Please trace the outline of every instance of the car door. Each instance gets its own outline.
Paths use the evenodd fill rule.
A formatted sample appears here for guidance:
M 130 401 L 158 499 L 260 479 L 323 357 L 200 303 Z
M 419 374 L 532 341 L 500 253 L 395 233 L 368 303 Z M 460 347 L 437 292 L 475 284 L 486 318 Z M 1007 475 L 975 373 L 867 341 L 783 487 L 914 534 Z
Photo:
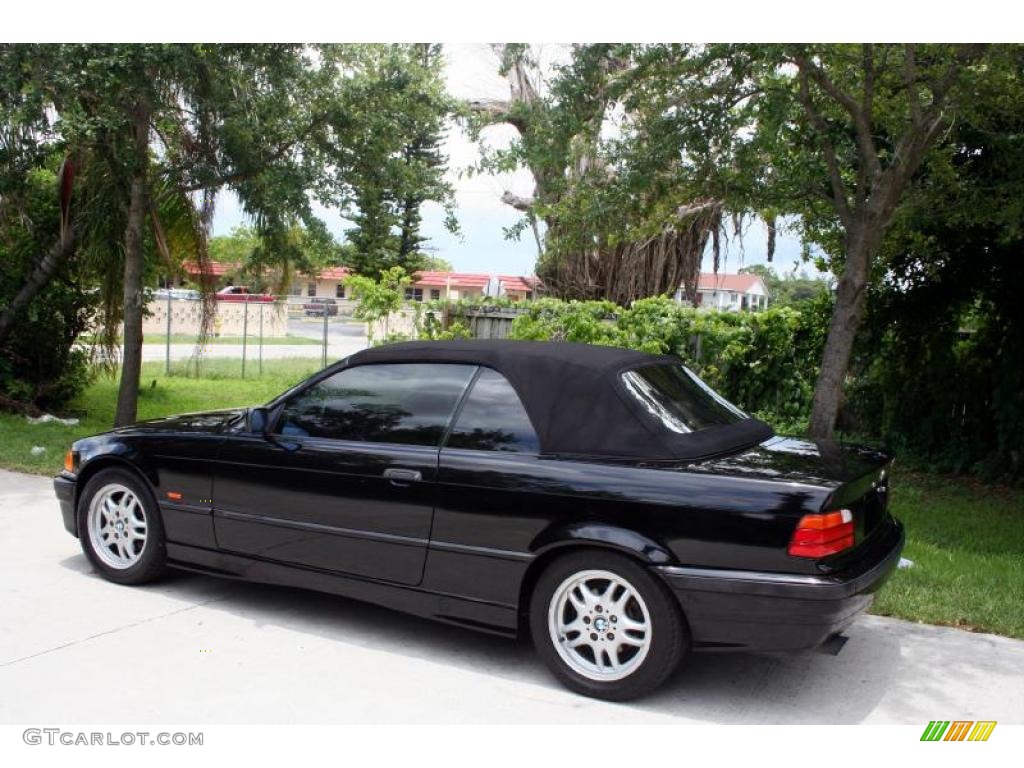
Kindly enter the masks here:
M 573 503 L 560 474 L 573 464 L 540 458 L 540 444 L 534 427 L 514 388 L 501 373 L 482 366 L 462 404 L 440 454 L 437 496 L 424 587 L 439 592 L 459 595 L 488 602 L 515 604 L 518 599 L 517 590 L 530 559 L 529 547 L 536 535 L 548 525 L 553 505 Z
M 410 584 L 420 583 L 433 512 L 439 446 L 455 410 L 475 372 L 475 366 L 431 363 L 388 364 L 347 367 L 291 395 L 278 411 L 269 435 L 239 434 L 227 438 L 221 451 L 214 478 L 214 522 L 219 548 L 288 564 Z

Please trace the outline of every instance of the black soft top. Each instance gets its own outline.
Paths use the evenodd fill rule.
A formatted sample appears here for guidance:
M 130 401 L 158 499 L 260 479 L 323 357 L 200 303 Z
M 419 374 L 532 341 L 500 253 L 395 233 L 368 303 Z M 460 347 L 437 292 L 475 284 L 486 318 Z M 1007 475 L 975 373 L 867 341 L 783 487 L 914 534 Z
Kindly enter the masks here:
M 653 355 L 616 347 L 559 342 L 495 340 L 463 340 L 396 343 L 367 349 L 348 357 L 346 365 L 392 362 L 440 362 L 473 364 L 493 368 L 505 376 L 519 395 L 536 430 L 544 454 L 578 457 L 688 461 L 749 448 L 772 436 L 771 427 L 753 418 L 684 434 L 670 432 L 650 417 L 626 390 L 619 376 L 623 371 L 656 364 L 682 365 L 682 361 L 674 355 Z

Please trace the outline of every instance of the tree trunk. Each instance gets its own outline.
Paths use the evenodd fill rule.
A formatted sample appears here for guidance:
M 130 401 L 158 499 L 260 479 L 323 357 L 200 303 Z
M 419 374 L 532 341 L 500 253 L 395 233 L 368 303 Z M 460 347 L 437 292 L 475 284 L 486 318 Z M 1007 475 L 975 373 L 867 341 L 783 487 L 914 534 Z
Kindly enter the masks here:
M 143 285 L 144 263 L 144 231 L 147 206 L 147 181 L 149 137 L 149 109 L 141 104 L 136 107 L 134 119 L 134 173 L 131 181 L 129 209 L 125 235 L 123 356 L 115 420 L 115 426 L 125 426 L 137 420 L 137 406 L 142 356 Z
M 16 316 L 27 306 L 36 295 L 51 279 L 58 270 L 74 252 L 76 245 L 76 231 L 72 224 L 65 230 L 60 240 L 51 247 L 10 303 L 0 315 L 0 343 L 9 334 Z
M 852 353 L 854 343 L 864 311 L 870 260 L 872 255 L 874 238 L 870 237 L 869 226 L 860 224 L 852 228 L 848 240 L 845 267 L 839 281 L 820 372 L 815 389 L 808 432 L 811 437 L 832 438 L 842 399 L 844 381 Z
M 414 242 L 417 229 L 416 215 L 418 211 L 418 202 L 412 198 L 406 198 L 402 203 L 402 213 L 400 221 L 400 239 L 398 253 L 398 263 L 405 268 L 413 253 L 416 243 Z

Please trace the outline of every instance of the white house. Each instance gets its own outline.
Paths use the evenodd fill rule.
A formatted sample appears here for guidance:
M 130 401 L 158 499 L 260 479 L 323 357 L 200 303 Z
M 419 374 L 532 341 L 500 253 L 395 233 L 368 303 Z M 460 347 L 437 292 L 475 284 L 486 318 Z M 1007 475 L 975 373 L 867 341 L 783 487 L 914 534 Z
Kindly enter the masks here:
M 761 311 L 768 307 L 769 296 L 766 286 L 758 275 L 748 274 L 701 273 L 698 282 L 696 306 L 704 308 L 732 311 Z M 683 291 L 681 287 L 675 295 L 676 301 L 683 301 Z

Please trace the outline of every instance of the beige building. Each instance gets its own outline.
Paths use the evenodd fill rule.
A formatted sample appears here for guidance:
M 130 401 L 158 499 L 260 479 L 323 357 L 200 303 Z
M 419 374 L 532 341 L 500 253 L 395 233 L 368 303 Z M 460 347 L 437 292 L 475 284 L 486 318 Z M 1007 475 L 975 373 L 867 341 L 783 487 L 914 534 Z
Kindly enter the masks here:
M 317 276 L 297 275 L 290 286 L 289 295 L 293 297 L 314 297 L 333 298 L 343 300 L 348 298 L 344 280 L 350 273 L 349 269 L 342 267 L 331 267 L 323 270 Z

